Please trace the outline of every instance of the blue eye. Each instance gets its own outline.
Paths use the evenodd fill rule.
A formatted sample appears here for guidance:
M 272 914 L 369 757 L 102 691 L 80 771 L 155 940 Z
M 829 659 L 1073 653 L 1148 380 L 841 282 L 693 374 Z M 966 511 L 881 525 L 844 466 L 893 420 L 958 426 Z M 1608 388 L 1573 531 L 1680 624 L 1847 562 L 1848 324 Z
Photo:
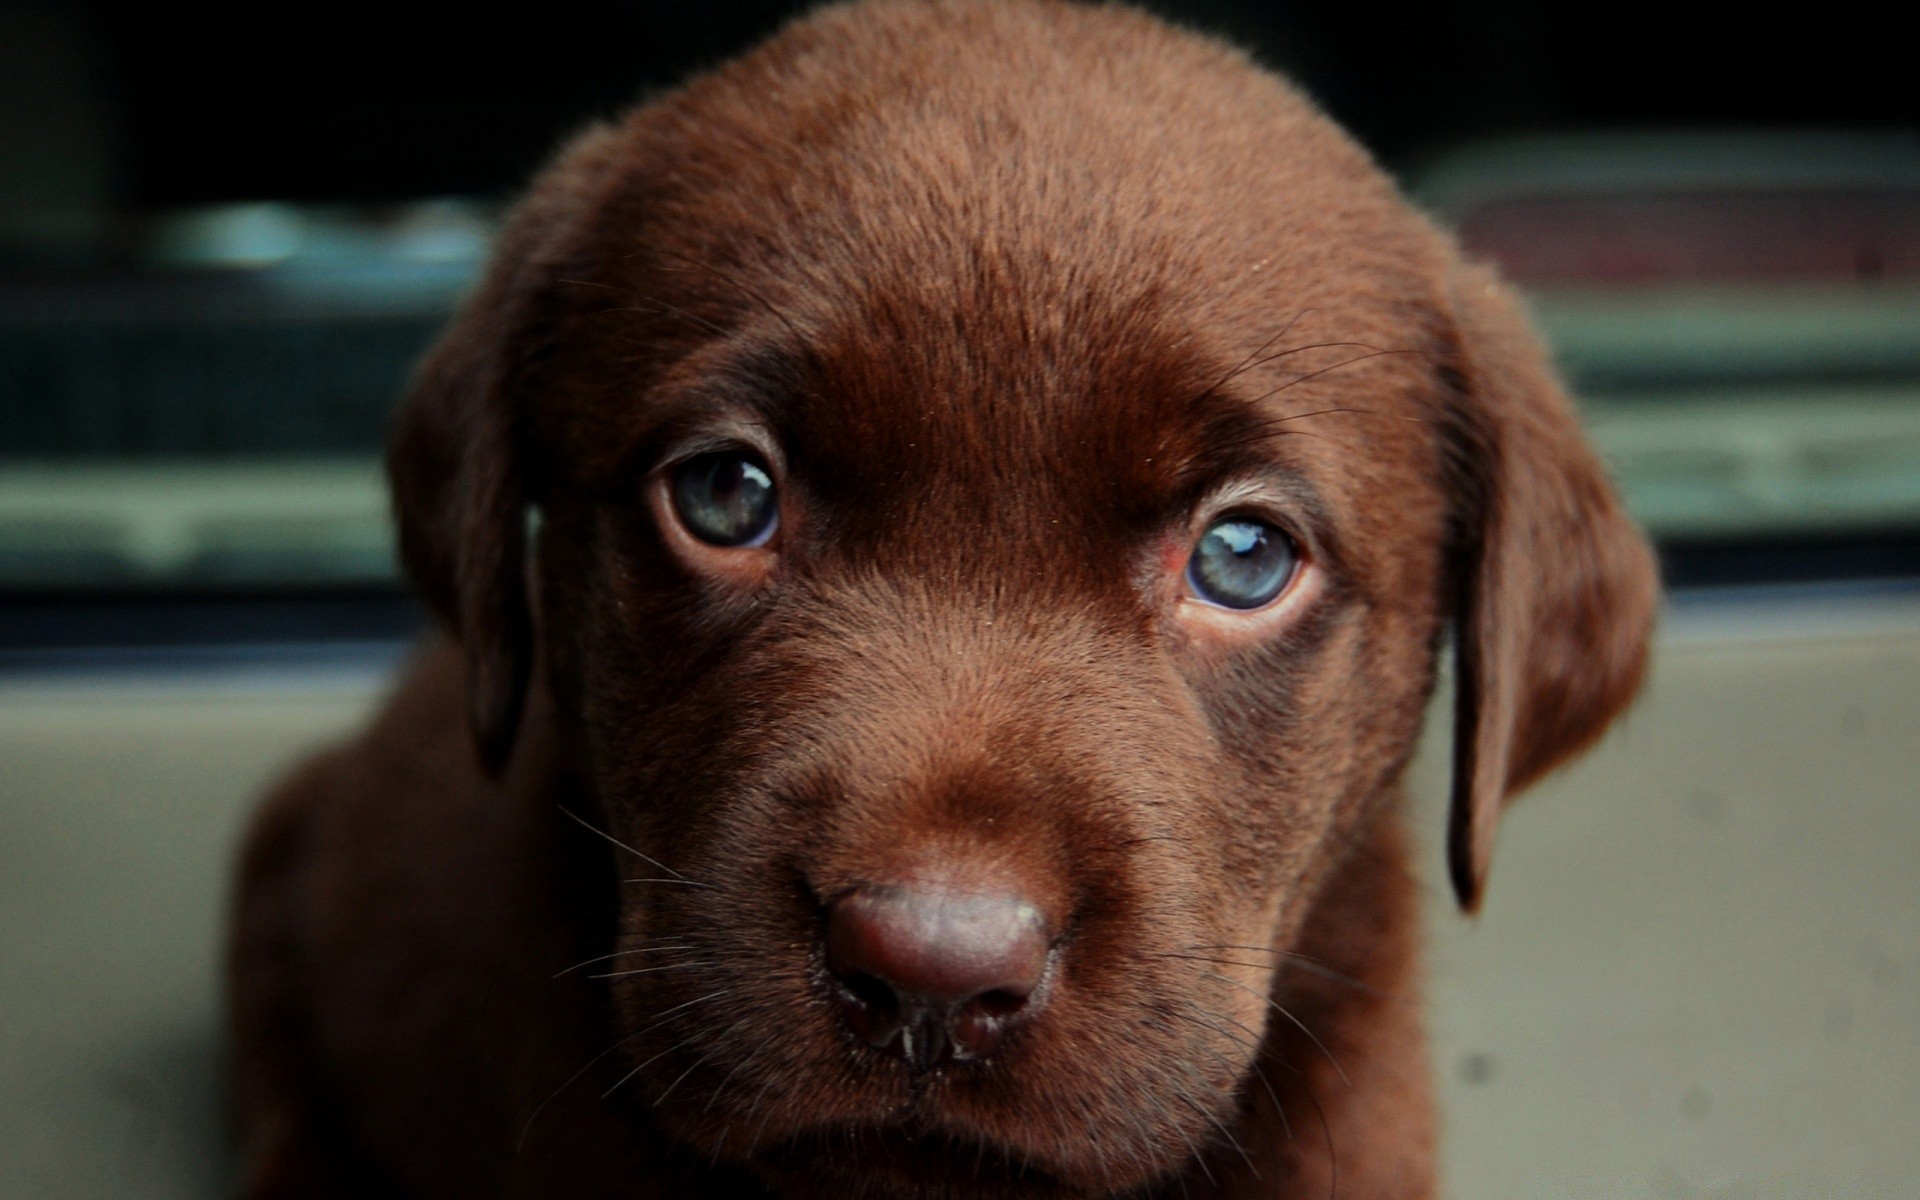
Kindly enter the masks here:
M 1227 609 L 1248 610 L 1264 607 L 1284 590 L 1297 569 L 1298 551 L 1291 537 L 1274 526 L 1248 517 L 1229 517 L 1213 523 L 1202 535 L 1189 558 L 1186 574 L 1189 586 L 1198 598 Z
M 682 524 L 699 540 L 720 547 L 755 547 L 766 544 L 777 528 L 779 508 L 773 480 L 767 470 L 751 458 L 738 452 L 718 452 L 697 456 L 674 468 L 671 484 L 672 505 Z

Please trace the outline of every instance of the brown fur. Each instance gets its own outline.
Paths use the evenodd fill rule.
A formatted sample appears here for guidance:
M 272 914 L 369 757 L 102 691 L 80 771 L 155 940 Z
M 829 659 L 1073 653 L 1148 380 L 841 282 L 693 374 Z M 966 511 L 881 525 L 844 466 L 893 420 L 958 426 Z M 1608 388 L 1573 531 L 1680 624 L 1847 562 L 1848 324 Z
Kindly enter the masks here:
M 296 774 L 257 819 L 244 863 L 230 978 L 248 1196 L 1431 1196 L 1434 1128 L 1417 1002 L 1417 908 L 1396 801 L 1450 625 L 1461 647 L 1452 866 L 1463 903 L 1480 901 L 1497 813 L 1513 793 L 1593 740 L 1638 685 L 1655 601 L 1654 573 L 1513 298 L 1407 207 L 1368 157 L 1290 88 L 1231 51 L 1126 10 L 1037 3 L 921 3 L 824 9 L 752 53 L 574 141 L 515 211 L 487 279 L 427 359 L 397 424 L 391 462 L 404 561 L 459 645 L 428 650 L 368 734 Z M 820 897 L 951 861 L 1015 873 L 1065 931 L 1047 1005 L 991 1059 L 919 1074 L 846 1034 L 822 988 Z M 750 578 L 691 567 L 644 498 L 664 454 L 712 430 L 764 445 L 782 485 L 781 542 Z M 1314 585 L 1283 619 L 1240 626 L 1182 606 L 1178 568 L 1215 486 L 1250 479 L 1304 545 Z

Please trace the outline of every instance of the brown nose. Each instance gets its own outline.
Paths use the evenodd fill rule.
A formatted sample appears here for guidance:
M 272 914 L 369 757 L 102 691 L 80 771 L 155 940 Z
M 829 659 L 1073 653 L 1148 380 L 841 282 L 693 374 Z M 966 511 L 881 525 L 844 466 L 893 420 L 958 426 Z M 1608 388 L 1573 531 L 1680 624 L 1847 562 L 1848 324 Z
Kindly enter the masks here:
M 957 1060 L 984 1058 L 997 1049 L 1005 1030 L 1038 1009 L 1049 966 L 1050 936 L 1037 906 L 1015 894 L 969 894 L 934 885 L 886 885 L 861 887 L 830 904 L 826 934 L 826 964 L 841 986 L 840 1004 L 853 1031 L 875 1046 L 892 1049 L 915 1066 L 926 1067 L 949 1056 Z

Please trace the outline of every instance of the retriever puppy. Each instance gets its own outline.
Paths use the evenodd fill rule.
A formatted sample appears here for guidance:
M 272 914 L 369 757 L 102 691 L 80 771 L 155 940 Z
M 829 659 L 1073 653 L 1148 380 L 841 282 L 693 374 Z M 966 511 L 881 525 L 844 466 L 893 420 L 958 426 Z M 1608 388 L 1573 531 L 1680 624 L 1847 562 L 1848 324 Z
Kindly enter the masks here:
M 418 370 L 389 458 L 404 566 L 452 637 L 422 655 L 364 736 L 304 766 L 259 813 L 243 857 L 230 971 L 234 1075 L 248 1196 L 567 1197 L 1426 1197 L 1435 1190 L 1432 1100 L 1418 1004 L 1417 895 L 1398 803 L 1444 644 L 1458 647 L 1450 874 L 1468 909 L 1482 898 L 1497 819 L 1510 796 L 1594 740 L 1638 686 L 1656 602 L 1655 573 L 1512 294 L 1404 203 L 1387 177 L 1301 95 L 1233 50 L 1120 7 L 959 0 L 834 7 L 567 146 L 512 215 L 485 279 Z

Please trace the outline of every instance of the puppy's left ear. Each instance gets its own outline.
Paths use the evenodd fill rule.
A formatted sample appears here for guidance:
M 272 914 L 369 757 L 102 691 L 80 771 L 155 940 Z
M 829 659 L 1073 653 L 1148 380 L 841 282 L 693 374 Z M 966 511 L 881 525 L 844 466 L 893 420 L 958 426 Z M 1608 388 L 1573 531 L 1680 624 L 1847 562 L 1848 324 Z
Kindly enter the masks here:
M 469 716 L 482 764 L 491 775 L 500 772 L 513 746 L 531 670 L 533 634 L 526 587 L 526 525 L 531 484 L 525 397 L 530 364 L 538 360 L 555 326 L 555 292 L 583 222 L 594 208 L 617 142 L 611 129 L 594 128 L 570 144 L 510 215 L 484 278 L 421 363 L 395 420 L 387 458 L 402 562 L 426 603 L 457 637 L 467 655 Z
M 1490 269 L 1456 266 L 1450 286 L 1457 336 L 1455 417 L 1459 532 L 1455 749 L 1448 852 L 1451 879 L 1463 909 L 1475 910 L 1483 897 L 1498 817 L 1511 797 L 1595 741 L 1633 696 L 1643 676 L 1658 597 L 1657 567 L 1645 539 L 1624 511 L 1517 299 Z

